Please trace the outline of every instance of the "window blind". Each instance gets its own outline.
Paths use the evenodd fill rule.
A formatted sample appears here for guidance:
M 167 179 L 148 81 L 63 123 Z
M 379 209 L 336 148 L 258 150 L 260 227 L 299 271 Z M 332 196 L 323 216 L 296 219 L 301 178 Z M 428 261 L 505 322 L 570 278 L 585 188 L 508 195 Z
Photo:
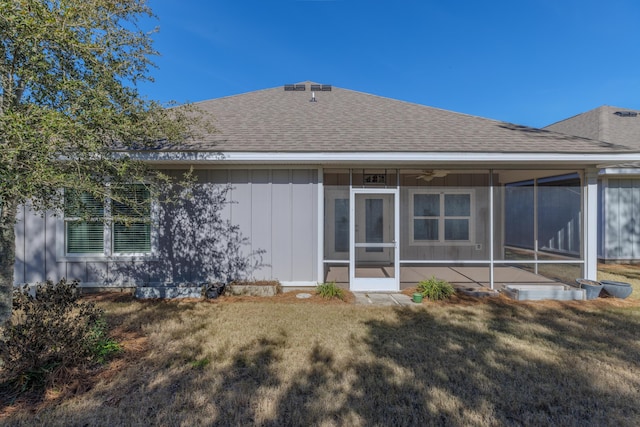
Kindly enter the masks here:
M 120 218 L 124 220 L 116 220 L 113 225 L 113 251 L 116 253 L 141 253 L 150 252 L 151 248 L 150 205 L 150 195 L 148 189 L 142 185 L 131 185 L 117 191 L 118 200 L 114 200 L 112 204 L 112 211 L 115 218 Z

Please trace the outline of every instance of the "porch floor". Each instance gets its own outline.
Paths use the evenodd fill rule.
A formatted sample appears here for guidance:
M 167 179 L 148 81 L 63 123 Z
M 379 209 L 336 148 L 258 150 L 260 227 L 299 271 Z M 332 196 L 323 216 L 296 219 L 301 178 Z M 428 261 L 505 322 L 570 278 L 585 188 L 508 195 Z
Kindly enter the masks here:
M 477 267 L 467 266 L 463 267 L 429 266 L 407 266 L 400 268 L 400 288 L 404 289 L 412 287 L 422 280 L 426 280 L 434 276 L 438 279 L 447 281 L 456 287 L 474 288 L 479 287 L 490 287 L 489 267 Z M 494 286 L 496 290 L 502 289 L 505 284 L 547 284 L 562 283 L 558 280 L 551 279 L 513 266 L 494 267 Z M 342 287 L 348 288 L 349 280 L 348 266 L 331 266 L 328 270 L 324 282 L 334 282 Z M 391 267 L 370 267 L 357 269 L 358 277 L 393 277 L 395 270 Z

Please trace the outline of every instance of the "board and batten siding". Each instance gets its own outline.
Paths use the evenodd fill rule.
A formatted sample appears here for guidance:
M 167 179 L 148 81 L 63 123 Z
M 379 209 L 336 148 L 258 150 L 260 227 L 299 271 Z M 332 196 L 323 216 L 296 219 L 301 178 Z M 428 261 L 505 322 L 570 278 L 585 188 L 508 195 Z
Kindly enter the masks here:
M 600 257 L 608 261 L 631 261 L 640 259 L 640 178 L 607 178 L 601 182 L 601 203 L 600 208 L 602 213 L 601 224 L 602 229 L 601 236 Z
M 194 187 L 194 200 L 184 204 L 183 209 L 162 204 L 159 225 L 154 227 L 158 243 L 155 258 L 151 260 L 137 257 L 133 260 L 122 257 L 115 260 L 97 256 L 79 257 L 66 257 L 62 253 L 64 233 L 63 219 L 49 214 L 42 216 L 25 206 L 20 207 L 16 227 L 16 260 L 14 270 L 14 283 L 18 284 L 57 280 L 63 277 L 80 280 L 81 284 L 97 286 L 123 286 L 194 282 L 206 281 L 213 269 L 207 261 L 206 252 L 214 246 L 218 252 L 224 252 L 226 243 L 217 243 L 216 233 L 226 233 L 223 226 L 226 221 L 237 227 L 238 253 L 256 267 L 247 278 L 259 280 L 278 280 L 285 284 L 312 284 L 318 281 L 318 171 L 314 169 L 212 169 L 195 171 L 198 180 Z M 229 185 L 225 202 L 216 209 L 206 206 L 207 194 Z M 211 224 L 207 219 L 215 216 L 219 224 Z M 186 228 L 181 220 L 191 217 Z M 179 170 L 166 170 L 170 174 L 180 174 Z
M 245 236 L 250 236 L 250 246 L 245 248 L 253 253 L 262 251 L 262 266 L 252 274 L 257 279 L 276 279 L 282 282 L 314 282 L 318 280 L 317 270 L 318 248 L 317 234 L 318 220 L 318 170 L 294 169 L 271 170 L 265 169 L 246 170 L 228 170 L 228 181 L 232 186 L 230 194 L 229 217 L 232 223 L 238 225 Z
M 54 279 L 65 276 L 64 268 L 56 262 L 55 236 L 58 219 L 50 214 L 43 215 L 30 209 L 29 205 L 18 206 L 17 215 L 17 221 L 15 227 L 16 240 L 15 251 L 14 284 L 43 282 L 49 278 Z

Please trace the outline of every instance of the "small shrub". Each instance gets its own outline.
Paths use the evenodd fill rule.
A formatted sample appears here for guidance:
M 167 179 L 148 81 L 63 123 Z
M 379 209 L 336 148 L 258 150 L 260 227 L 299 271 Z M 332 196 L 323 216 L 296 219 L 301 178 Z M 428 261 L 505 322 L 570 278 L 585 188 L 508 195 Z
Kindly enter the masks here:
M 343 289 L 339 287 L 333 282 L 318 284 L 316 288 L 316 293 L 324 298 L 330 299 L 331 298 L 338 298 L 344 301 L 344 293 Z
M 13 316 L 4 328 L 4 332 L 0 339 L 0 372 L 4 382 L 13 386 L 21 391 L 43 387 L 54 378 L 57 371 L 61 372 L 65 369 L 87 366 L 97 363 L 103 363 L 107 358 L 121 350 L 120 345 L 107 336 L 107 326 L 103 318 L 103 312 L 91 303 L 82 303 L 77 300 L 77 281 L 68 282 L 64 279 L 56 284 L 50 281 L 36 286 L 36 297 L 31 296 L 26 288 L 15 290 L 13 300 Z
M 108 330 L 107 325 L 103 318 L 99 318 L 92 327 L 87 337 L 87 345 L 90 351 L 94 355 L 97 362 L 101 364 L 105 362 L 114 355 L 121 352 L 123 348 L 118 342 L 107 336 L 107 332 Z
M 454 293 L 455 295 L 455 290 L 451 284 L 443 280 L 436 279 L 434 275 L 432 278 L 419 282 L 417 288 L 418 288 L 418 292 L 422 294 L 424 298 L 431 300 L 442 300 L 450 298 Z

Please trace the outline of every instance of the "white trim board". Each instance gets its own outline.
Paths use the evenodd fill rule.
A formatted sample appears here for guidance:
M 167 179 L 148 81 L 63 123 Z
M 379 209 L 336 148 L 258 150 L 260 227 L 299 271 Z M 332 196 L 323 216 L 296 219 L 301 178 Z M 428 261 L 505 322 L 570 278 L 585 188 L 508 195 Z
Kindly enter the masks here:
M 377 164 L 415 164 L 427 162 L 431 165 L 455 163 L 485 165 L 489 163 L 495 165 L 532 164 L 562 164 L 591 165 L 603 168 L 614 166 L 621 163 L 640 162 L 640 153 L 528 153 L 524 152 L 514 153 L 486 152 L 223 152 L 207 152 L 185 151 L 181 152 L 149 151 L 145 152 L 119 152 L 119 155 L 125 155 L 134 159 L 156 163 L 192 163 L 196 162 L 219 163 L 278 163 L 282 164 L 295 163 L 322 165 L 337 164 L 360 164 L 364 163 Z

